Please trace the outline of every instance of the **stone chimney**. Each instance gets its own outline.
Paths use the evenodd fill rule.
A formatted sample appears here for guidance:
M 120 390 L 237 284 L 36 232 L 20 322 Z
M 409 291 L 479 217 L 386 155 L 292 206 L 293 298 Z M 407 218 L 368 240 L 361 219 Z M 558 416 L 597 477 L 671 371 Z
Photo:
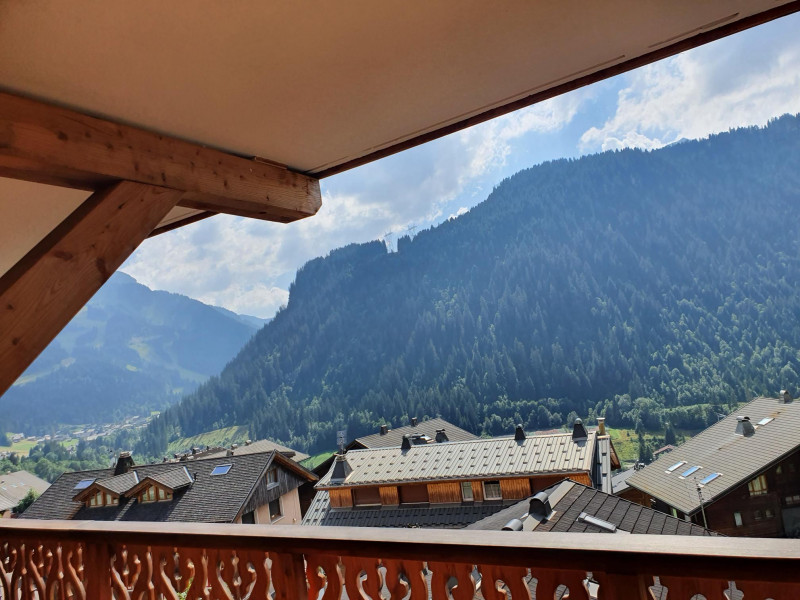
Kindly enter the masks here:
M 517 442 L 525 441 L 526 435 L 522 423 L 516 425 L 515 431 L 514 438 Z
M 750 437 L 755 433 L 755 429 L 751 422 L 749 416 L 737 416 L 737 424 L 735 433 L 738 435 L 742 435 L 746 437 Z
M 588 433 L 582 422 L 581 418 L 577 418 L 574 423 L 572 435 L 572 439 L 575 441 L 588 439 Z
M 597 419 L 598 427 L 598 431 L 599 435 L 606 435 L 605 422 L 605 417 L 598 417 Z
M 408 435 L 404 435 L 402 439 L 401 449 L 404 450 L 410 450 L 412 446 L 411 437 Z
M 385 435 L 388 433 L 389 429 L 388 430 L 388 425 L 384 424 L 380 426 L 380 435 Z
M 783 389 L 785 390 L 781 390 L 781 397 L 784 403 L 790 403 L 794 400 L 793 399 L 791 395 L 788 391 L 788 390 Z
M 412 427 L 416 427 L 418 423 L 417 417 L 413 417 L 410 419 L 410 423 Z
M 436 434 L 435 441 L 438 443 L 445 442 L 449 441 L 449 440 L 445 432 L 445 429 L 438 429 L 436 430 Z
M 331 483 L 344 483 L 344 482 L 352 471 L 352 468 L 347 461 L 345 454 L 337 454 L 334 465 L 333 472 L 331 478 Z
M 134 462 L 131 455 L 131 452 L 127 451 L 120 452 L 120 453 L 115 466 L 114 475 L 116 476 L 124 474 L 130 471 L 130 469 L 134 466 Z

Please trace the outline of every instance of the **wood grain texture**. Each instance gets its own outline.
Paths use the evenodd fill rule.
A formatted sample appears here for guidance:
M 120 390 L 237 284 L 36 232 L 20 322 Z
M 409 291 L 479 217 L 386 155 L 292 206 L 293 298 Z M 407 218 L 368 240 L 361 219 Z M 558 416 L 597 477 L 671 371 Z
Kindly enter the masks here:
M 0 394 L 4 393 L 39 354 L 105 282 L 180 199 L 182 192 L 133 182 L 121 182 L 92 195 L 14 266 L 0 278 Z
M 456 503 L 461 502 L 461 489 L 460 482 L 442 482 L 440 483 L 429 483 L 428 486 L 429 501 L 432 503 Z
M 389 506 L 395 506 L 399 504 L 399 497 L 398 493 L 397 486 L 381 486 L 379 489 L 381 500 L 381 504 Z
M 352 507 L 353 505 L 353 500 L 351 490 L 349 489 L 334 490 L 330 490 L 329 494 L 331 506 L 335 508 Z
M 518 479 L 500 479 L 500 485 L 503 499 L 519 499 L 526 498 L 531 495 L 531 492 L 529 479 L 525 478 Z
M 93 117 L 72 110 L 0 92 L 0 176 L 91 190 L 96 190 L 122 179 L 183 191 L 180 206 L 281 222 L 290 222 L 316 214 L 322 204 L 319 180 L 273 164 L 243 158 L 192 143 L 125 125 Z

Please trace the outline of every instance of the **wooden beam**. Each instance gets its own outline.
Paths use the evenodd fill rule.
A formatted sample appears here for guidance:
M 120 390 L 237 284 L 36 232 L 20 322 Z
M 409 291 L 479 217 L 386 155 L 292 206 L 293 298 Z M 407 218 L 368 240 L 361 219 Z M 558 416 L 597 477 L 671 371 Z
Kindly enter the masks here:
M 184 191 L 180 206 L 281 222 L 289 222 L 314 215 L 322 205 L 319 180 L 271 163 L 243 158 L 193 143 L 94 117 L 68 109 L 0 92 L 0 176 L 96 191 L 117 181 L 126 180 Z
M 104 190 L 94 193 L 4 275 L 0 279 L 0 394 L 4 393 L 161 220 L 179 202 L 182 192 L 133 182 L 119 182 Z

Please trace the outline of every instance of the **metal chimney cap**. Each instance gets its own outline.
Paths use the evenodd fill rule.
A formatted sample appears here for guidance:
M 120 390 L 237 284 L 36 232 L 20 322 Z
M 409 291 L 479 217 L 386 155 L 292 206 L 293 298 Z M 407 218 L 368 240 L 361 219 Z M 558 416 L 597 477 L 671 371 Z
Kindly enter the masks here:
M 401 449 L 404 450 L 410 450 L 412 446 L 411 440 L 411 436 L 407 434 L 403 436 L 401 445 Z
M 523 441 L 526 439 L 526 435 L 522 424 L 521 423 L 516 425 L 514 437 L 515 441 Z
M 519 519 L 515 518 L 508 522 L 502 529 L 502 531 L 522 531 L 523 527 L 523 522 Z

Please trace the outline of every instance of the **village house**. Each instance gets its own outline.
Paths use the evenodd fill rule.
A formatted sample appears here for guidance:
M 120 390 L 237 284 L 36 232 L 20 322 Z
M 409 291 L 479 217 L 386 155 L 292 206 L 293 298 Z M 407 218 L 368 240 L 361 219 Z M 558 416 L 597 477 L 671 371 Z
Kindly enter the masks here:
M 43 493 L 49 486 L 48 482 L 26 471 L 22 470 L 16 472 L 0 475 L 0 514 L 4 518 L 11 517 L 13 510 L 28 494 L 32 490 L 38 495 Z
M 332 467 L 316 486 L 317 494 L 303 521 L 305 525 L 336 525 L 402 527 L 413 526 L 459 528 L 486 517 L 567 477 L 610 492 L 611 470 L 620 465 L 601 419 L 600 428 L 590 433 L 578 418 L 571 432 L 546 435 L 526 435 L 521 425 L 517 426 L 514 436 L 453 442 L 443 441 L 426 444 L 414 444 L 407 433 L 398 447 L 354 450 L 338 455 Z
M 170 462 L 146 465 L 135 465 L 129 453 L 122 453 L 114 468 L 63 474 L 22 516 L 28 519 L 69 519 L 73 520 L 184 522 L 263 524 L 297 524 L 301 522 L 298 488 L 302 482 L 317 479 L 313 474 L 279 452 L 272 451 L 197 460 L 183 463 Z
M 757 398 L 629 477 L 624 497 L 730 536 L 773 537 L 800 537 L 800 455 L 800 403 L 794 402 L 790 394 L 783 391 L 780 398 Z

